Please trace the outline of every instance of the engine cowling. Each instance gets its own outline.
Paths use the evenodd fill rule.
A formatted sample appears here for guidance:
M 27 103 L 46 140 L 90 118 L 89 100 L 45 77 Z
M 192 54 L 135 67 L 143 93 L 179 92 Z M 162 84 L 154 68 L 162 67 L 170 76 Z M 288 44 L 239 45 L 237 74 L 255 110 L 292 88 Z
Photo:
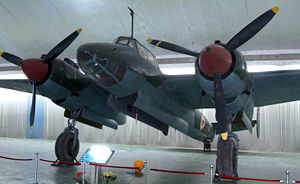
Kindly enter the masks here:
M 59 59 L 54 59 L 49 65 L 49 73 L 48 78 L 44 79 L 43 83 L 39 84 L 37 88 L 39 93 L 51 99 L 55 103 L 60 106 L 70 111 L 74 110 L 83 109 L 82 117 L 99 123 L 110 127 L 116 129 L 118 124 L 124 124 L 126 120 L 126 116 L 118 112 L 107 106 L 106 99 L 106 94 L 95 85 L 91 81 L 89 78 L 82 73 L 75 67 L 68 63 Z

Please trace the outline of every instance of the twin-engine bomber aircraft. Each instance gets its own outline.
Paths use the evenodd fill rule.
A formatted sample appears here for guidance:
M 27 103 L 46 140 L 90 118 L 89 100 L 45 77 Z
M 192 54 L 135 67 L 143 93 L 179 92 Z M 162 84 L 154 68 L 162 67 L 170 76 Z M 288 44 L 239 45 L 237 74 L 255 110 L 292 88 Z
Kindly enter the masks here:
M 218 41 L 206 47 L 200 52 L 194 52 L 174 44 L 162 41 L 147 39 L 150 43 L 162 48 L 196 57 L 194 75 L 183 75 L 169 76 L 161 73 L 154 55 L 133 37 L 118 37 L 114 43 L 89 43 L 80 46 L 77 51 L 77 57 L 78 65 L 68 58 L 61 60 L 56 57 L 67 48 L 80 33 L 81 29 L 72 33 L 55 47 L 47 54 L 37 58 L 22 59 L 7 52 L 0 52 L 1 57 L 14 64 L 21 66 L 28 80 L 0 80 L 0 87 L 33 93 L 30 120 L 31 129 L 33 127 L 35 110 L 35 101 L 36 93 L 49 98 L 56 104 L 65 108 L 65 116 L 69 118 L 68 126 L 56 141 L 55 152 L 59 161 L 72 161 L 76 158 L 79 148 L 78 131 L 75 127 L 75 121 L 80 122 L 98 128 L 105 126 L 116 129 L 125 123 L 125 116 L 137 117 L 139 121 L 143 122 L 161 131 L 164 135 L 168 135 L 168 128 L 172 127 L 193 138 L 203 142 L 206 149 L 210 150 L 210 145 L 216 134 L 220 134 L 217 150 L 217 173 L 233 176 L 237 176 L 237 166 L 238 140 L 233 131 L 248 130 L 252 133 L 252 128 L 257 122 L 252 120 L 254 107 L 299 100 L 300 96 L 300 70 L 264 72 L 260 73 L 248 73 L 246 63 L 243 56 L 236 49 L 246 42 L 265 26 L 278 11 L 278 7 L 274 7 L 260 16 L 244 28 L 225 44 Z M 217 124 L 209 122 L 200 111 L 201 108 L 215 108 Z

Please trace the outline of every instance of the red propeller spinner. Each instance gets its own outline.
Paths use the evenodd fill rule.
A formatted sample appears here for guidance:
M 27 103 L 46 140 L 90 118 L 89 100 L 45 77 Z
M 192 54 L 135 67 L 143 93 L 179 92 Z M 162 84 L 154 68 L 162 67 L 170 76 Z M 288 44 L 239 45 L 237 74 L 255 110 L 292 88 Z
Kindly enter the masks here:
M 202 73 L 206 76 L 210 78 L 214 78 L 214 73 L 217 72 L 221 74 L 222 76 L 227 73 L 230 69 L 232 64 L 232 57 L 229 51 L 224 47 L 220 45 L 216 44 L 213 44 L 206 47 L 201 51 L 200 56 L 198 61 L 199 63 L 199 68 Z
M 23 60 L 23 61 L 20 66 L 21 66 L 23 71 L 28 78 L 29 79 L 32 81 L 40 82 L 44 80 L 48 72 L 48 64 L 45 64 L 42 59 L 38 58 L 28 58 L 30 59 Z

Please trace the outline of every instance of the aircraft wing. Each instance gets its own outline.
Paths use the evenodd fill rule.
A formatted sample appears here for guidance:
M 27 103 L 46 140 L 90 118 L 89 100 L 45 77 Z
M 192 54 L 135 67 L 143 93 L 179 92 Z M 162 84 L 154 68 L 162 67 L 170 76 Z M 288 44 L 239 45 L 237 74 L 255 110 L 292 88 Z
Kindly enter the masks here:
M 0 87 L 3 88 L 11 89 L 24 92 L 28 92 L 31 93 L 32 89 L 32 87 L 30 83 L 27 79 L 7 79 L 3 80 L 0 80 Z
M 300 100 L 300 70 L 291 70 L 287 71 L 273 71 L 267 72 L 251 73 L 253 78 L 254 92 L 255 102 L 255 106 L 262 106 L 293 101 Z
M 199 108 L 213 108 L 214 106 L 208 95 L 207 96 L 201 87 L 200 87 L 195 78 L 195 75 L 164 75 L 165 80 L 162 84 L 162 88 L 169 98 L 171 98 L 176 101 L 180 103 L 185 104 L 189 106 L 194 109 Z

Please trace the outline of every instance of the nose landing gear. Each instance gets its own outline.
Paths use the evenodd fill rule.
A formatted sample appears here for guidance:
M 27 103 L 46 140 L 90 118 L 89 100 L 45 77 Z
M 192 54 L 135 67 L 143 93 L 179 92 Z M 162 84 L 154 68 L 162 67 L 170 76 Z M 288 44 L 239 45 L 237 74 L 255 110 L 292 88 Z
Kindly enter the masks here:
M 78 136 L 79 132 L 77 128 L 75 128 L 77 118 L 81 116 L 82 110 L 80 109 L 80 110 L 71 112 L 71 116 L 68 121 L 68 126 L 64 130 L 58 137 L 55 144 L 55 152 L 57 159 L 57 161 L 66 162 L 70 162 L 77 161 L 76 158 L 78 154 L 79 150 L 79 141 Z M 57 164 L 60 165 L 62 164 Z

